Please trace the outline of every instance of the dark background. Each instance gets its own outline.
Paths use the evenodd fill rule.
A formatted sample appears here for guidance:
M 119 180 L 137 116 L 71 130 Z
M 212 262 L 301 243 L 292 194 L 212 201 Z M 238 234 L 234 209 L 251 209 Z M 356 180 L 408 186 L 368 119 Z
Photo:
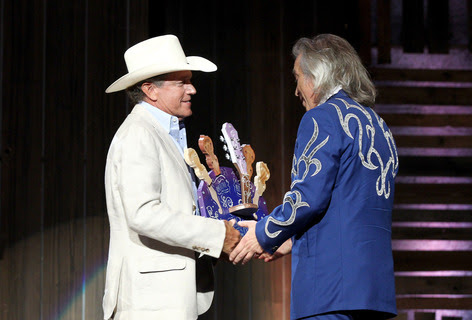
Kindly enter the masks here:
M 357 49 L 379 90 L 376 109 L 391 127 L 397 142 L 400 158 L 392 233 L 397 284 L 398 320 L 449 320 L 472 319 L 472 4 L 471 0 L 429 0 L 233 1 L 73 0 L 0 0 L 0 11 L 1 174 L 0 253 L 0 319 L 100 319 L 109 236 L 103 181 L 106 154 L 114 133 L 131 109 L 124 93 L 104 94 L 106 87 L 127 72 L 122 55 L 128 47 L 150 37 L 170 33 L 178 36 L 187 55 L 200 55 L 217 63 L 218 71 L 214 73 L 194 73 L 194 81 L 198 94 L 192 99 L 194 114 L 187 122 L 189 146 L 197 149 L 198 135 L 205 134 L 212 137 L 222 165 L 231 166 L 224 158 L 218 135 L 223 122 L 231 122 L 238 130 L 242 143 L 250 143 L 256 153 L 256 161 L 267 162 L 272 173 L 264 195 L 270 209 L 279 204 L 289 187 L 292 152 L 298 123 L 304 111 L 294 93 L 291 48 L 298 38 L 328 32 L 345 37 Z M 216 268 L 217 290 L 213 306 L 203 319 L 289 319 L 290 261 L 288 257 L 270 264 L 255 261 L 241 268 L 220 262 Z

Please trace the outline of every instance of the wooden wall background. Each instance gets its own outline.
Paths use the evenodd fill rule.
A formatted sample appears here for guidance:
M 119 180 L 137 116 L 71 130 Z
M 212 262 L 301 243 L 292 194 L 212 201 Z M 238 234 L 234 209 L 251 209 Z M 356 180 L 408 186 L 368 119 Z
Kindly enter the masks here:
M 413 0 L 257 1 L 222 2 L 102 0 L 47 1 L 37 0 L 0 0 L 1 177 L 0 252 L 0 319 L 100 319 L 109 234 L 103 187 L 105 158 L 112 136 L 130 109 L 123 92 L 106 96 L 104 88 L 127 71 L 122 56 L 127 47 L 151 36 L 172 33 L 179 37 L 187 54 L 209 57 L 220 69 L 214 74 L 195 74 L 194 80 L 198 93 L 193 99 L 194 116 L 189 119 L 189 145 L 195 147 L 201 132 L 217 139 L 222 122 L 232 122 L 240 133 L 241 141 L 253 145 L 257 159 L 269 163 L 271 175 L 265 197 L 271 209 L 279 204 L 289 185 L 292 152 L 297 126 L 303 112 L 294 90 L 290 49 L 298 38 L 329 31 L 345 37 L 357 48 L 379 88 L 378 110 L 394 131 L 400 153 L 400 174 L 398 179 L 393 231 L 399 316 L 403 320 L 447 320 L 472 319 L 472 124 L 472 26 L 472 0 Z M 220 262 L 217 267 L 217 293 L 213 306 L 203 319 L 289 319 L 290 258 L 271 263 L 254 262 L 240 268 Z M 224 154 L 216 142 L 221 160 Z

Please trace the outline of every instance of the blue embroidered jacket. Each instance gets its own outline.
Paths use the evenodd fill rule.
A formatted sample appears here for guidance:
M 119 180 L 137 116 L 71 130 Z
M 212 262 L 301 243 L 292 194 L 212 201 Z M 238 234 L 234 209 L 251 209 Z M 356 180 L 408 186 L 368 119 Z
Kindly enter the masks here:
M 324 103 L 306 112 L 299 126 L 293 160 L 291 189 L 285 194 L 283 204 L 256 224 L 256 235 L 259 242 L 266 251 L 273 253 L 286 239 L 293 237 L 292 260 L 291 318 L 294 319 L 338 310 L 373 310 L 385 312 L 387 317 L 396 314 L 393 261 L 391 242 L 391 218 L 394 194 L 394 179 L 398 170 L 398 155 L 392 134 L 385 123 L 371 108 L 360 105 L 350 98 L 341 90 Z

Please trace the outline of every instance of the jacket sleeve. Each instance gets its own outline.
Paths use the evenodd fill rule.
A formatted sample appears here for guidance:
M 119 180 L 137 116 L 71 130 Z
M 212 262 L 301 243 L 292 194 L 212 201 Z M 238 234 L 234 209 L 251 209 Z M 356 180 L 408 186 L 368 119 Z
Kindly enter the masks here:
M 276 251 L 279 246 L 289 238 L 301 232 L 322 218 L 330 202 L 332 191 L 335 186 L 335 181 L 339 166 L 341 154 L 338 127 L 330 116 L 328 111 L 319 106 L 305 113 L 299 126 L 294 153 L 291 176 L 292 176 L 291 188 L 285 195 L 282 204 L 275 208 L 271 214 L 257 223 L 256 228 L 256 234 L 258 241 L 267 252 L 272 253 Z
M 137 125 L 130 125 L 118 140 L 113 142 L 116 149 L 115 156 L 113 160 L 116 179 L 112 187 L 116 188 L 115 193 L 119 194 L 128 226 L 138 234 L 158 240 L 171 246 L 183 247 L 218 258 L 221 252 L 225 235 L 225 227 L 222 221 L 202 217 L 193 215 L 193 195 L 186 179 L 190 179 L 187 172 L 178 167 L 176 163 L 161 155 L 169 151 L 159 138 L 147 128 Z

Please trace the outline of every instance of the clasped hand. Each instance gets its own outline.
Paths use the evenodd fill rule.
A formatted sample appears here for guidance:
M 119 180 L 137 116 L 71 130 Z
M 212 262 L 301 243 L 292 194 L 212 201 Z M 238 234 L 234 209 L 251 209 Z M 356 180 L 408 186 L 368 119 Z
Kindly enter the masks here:
M 257 239 L 255 232 L 256 221 L 241 221 L 237 224 L 243 227 L 248 228 L 248 231 L 231 253 L 228 259 L 234 264 L 242 263 L 243 265 L 249 261 L 253 258 L 261 259 L 267 262 L 272 261 L 281 257 L 291 252 L 292 243 L 290 238 L 272 255 L 264 251 L 260 245 Z

